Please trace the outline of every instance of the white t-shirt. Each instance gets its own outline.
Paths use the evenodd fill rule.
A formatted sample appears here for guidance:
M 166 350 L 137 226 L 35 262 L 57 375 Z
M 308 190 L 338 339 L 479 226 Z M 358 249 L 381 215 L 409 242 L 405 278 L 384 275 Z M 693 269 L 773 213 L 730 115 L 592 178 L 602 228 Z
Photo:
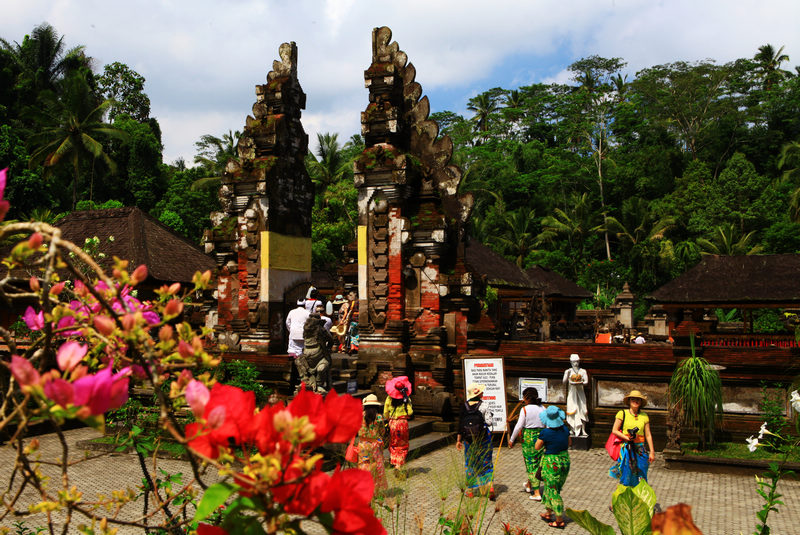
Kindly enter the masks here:
M 299 340 L 303 340 L 303 327 L 309 315 L 309 311 L 302 307 L 298 307 L 288 312 L 286 320 L 286 326 L 289 333 L 289 339 Z
M 545 410 L 543 406 L 530 404 L 527 405 L 520 411 L 519 418 L 512 434 L 509 440 L 513 443 L 524 428 L 542 428 L 544 427 L 539 416 Z

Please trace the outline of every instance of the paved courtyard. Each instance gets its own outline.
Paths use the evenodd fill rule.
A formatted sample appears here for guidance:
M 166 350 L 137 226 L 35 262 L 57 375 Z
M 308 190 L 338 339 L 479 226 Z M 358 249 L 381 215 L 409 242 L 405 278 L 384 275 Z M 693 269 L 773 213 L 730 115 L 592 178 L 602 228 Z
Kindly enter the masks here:
M 651 468 L 650 480 L 662 508 L 681 502 L 690 503 L 696 524 L 707 534 L 729 534 L 752 533 L 756 523 L 755 513 L 762 505 L 753 475 L 723 475 L 667 470 L 660 456 Z M 390 475 L 393 496 L 386 503 L 395 510 L 385 512 L 384 524 L 390 534 L 435 533 L 440 515 L 452 513 L 458 505 L 456 481 L 462 470 L 462 455 L 452 446 L 411 460 L 408 465 L 410 476 L 406 481 L 397 481 Z M 504 447 L 499 451 L 495 479 L 498 498 L 495 504 L 489 504 L 481 533 L 502 534 L 502 522 L 527 529 L 529 533 L 557 533 L 538 518 L 542 505 L 529 499 L 522 489 L 525 478 L 521 448 L 508 449 Z M 607 507 L 615 482 L 606 475 L 611 462 L 603 449 L 576 451 L 571 453 L 572 465 L 563 495 L 567 507 L 588 510 L 603 522 L 616 525 Z M 141 475 L 135 455 L 105 456 L 77 465 L 71 479 L 88 499 L 140 481 Z M 780 507 L 780 514 L 772 513 L 769 522 L 774 535 L 800 533 L 800 481 L 783 480 L 778 489 L 787 505 Z M 6 490 L 14 452 L 5 445 L 0 450 L 0 483 Z M 78 441 L 98 436 L 91 428 L 67 431 L 73 457 L 83 457 L 83 451 L 73 446 Z M 39 436 L 43 460 L 53 459 L 59 452 L 57 438 L 53 435 Z M 174 473 L 191 474 L 188 464 L 180 461 L 158 459 L 158 468 Z M 26 527 L 44 526 L 43 516 L 26 518 Z M 141 513 L 141 506 L 136 504 L 120 517 L 132 518 Z M 563 533 L 587 533 L 576 524 L 569 522 Z M 57 482 L 61 476 L 51 467 L 43 467 Z M 122 526 L 117 533 L 121 535 L 140 532 Z M 0 525 L 10 527 L 15 519 L 7 519 Z M 482 502 L 475 499 L 466 507 L 474 507 Z

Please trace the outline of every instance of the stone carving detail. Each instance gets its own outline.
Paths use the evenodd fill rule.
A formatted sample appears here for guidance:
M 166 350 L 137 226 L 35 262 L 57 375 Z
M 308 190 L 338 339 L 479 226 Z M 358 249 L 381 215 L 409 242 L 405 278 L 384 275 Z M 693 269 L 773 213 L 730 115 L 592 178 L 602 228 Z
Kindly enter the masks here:
M 280 311 L 272 311 L 266 301 L 262 301 L 265 291 L 261 270 L 262 253 L 260 236 L 263 231 L 273 231 L 287 236 L 310 237 L 313 188 L 304 164 L 308 146 L 308 137 L 299 121 L 307 99 L 297 79 L 297 48 L 294 42 L 279 45 L 279 60 L 273 61 L 273 70 L 266 75 L 267 84 L 255 86 L 256 99 L 237 145 L 238 159 L 227 163 L 218 194 L 222 210 L 211 215 L 215 227 L 204 236 L 206 252 L 214 254 L 219 266 L 228 268 L 220 272 L 219 281 L 222 288 L 218 300 L 219 315 L 217 329 L 225 331 L 228 327 L 242 334 L 242 347 L 256 347 L 251 343 L 245 344 L 245 337 L 268 339 L 273 335 L 270 328 L 271 317 Z

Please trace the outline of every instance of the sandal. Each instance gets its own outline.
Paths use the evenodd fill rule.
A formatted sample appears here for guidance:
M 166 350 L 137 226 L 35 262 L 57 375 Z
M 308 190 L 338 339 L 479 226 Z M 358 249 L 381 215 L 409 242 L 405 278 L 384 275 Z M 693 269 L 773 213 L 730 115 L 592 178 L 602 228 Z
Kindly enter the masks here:
M 548 526 L 551 527 L 559 529 L 565 529 L 565 525 L 566 525 L 565 521 L 561 520 L 563 521 L 554 521 L 548 522 Z
M 542 502 L 542 498 L 541 495 L 537 495 L 531 494 L 529 498 L 531 500 Z
M 539 517 L 540 515 L 541 520 L 548 522 L 550 522 L 554 520 L 551 514 L 547 513 L 540 513 Z

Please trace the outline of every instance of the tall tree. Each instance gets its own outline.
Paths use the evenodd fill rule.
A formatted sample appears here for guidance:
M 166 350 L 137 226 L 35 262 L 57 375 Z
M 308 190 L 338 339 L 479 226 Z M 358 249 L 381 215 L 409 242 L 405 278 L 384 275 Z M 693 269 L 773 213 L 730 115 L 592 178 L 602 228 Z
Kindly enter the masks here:
M 114 62 L 104 66 L 103 74 L 96 77 L 99 90 L 104 97 L 112 101 L 108 114 L 109 120 L 113 121 L 117 115 L 124 113 L 141 122 L 147 120 L 150 114 L 150 99 L 144 92 L 145 78 L 121 62 Z
M 41 129 L 29 138 L 28 142 L 32 149 L 30 166 L 42 164 L 46 171 L 65 165 L 71 165 L 73 173 L 72 186 L 72 210 L 77 202 L 77 192 L 81 171 L 81 162 L 91 160 L 91 166 L 98 159 L 104 162 L 112 173 L 116 173 L 116 165 L 106 152 L 101 140 L 108 137 L 126 139 L 126 134 L 119 129 L 104 122 L 103 117 L 111 102 L 105 99 L 98 104 L 84 77 L 74 73 L 63 81 L 60 100 L 50 94 L 51 106 L 47 107 L 38 114 Z
M 579 60 L 571 65 L 568 70 L 573 73 L 573 80 L 580 84 L 577 91 L 581 108 L 581 120 L 575 122 L 578 137 L 583 140 L 583 146 L 589 149 L 595 168 L 603 220 L 606 227 L 608 214 L 605 197 L 605 163 L 609 156 L 613 142 L 613 132 L 614 110 L 620 94 L 615 89 L 620 86 L 619 71 L 627 64 L 619 58 L 602 58 L 597 55 Z M 607 259 L 611 261 L 611 252 L 608 233 L 605 229 L 603 233 Z
M 338 133 L 317 133 L 318 146 L 315 155 L 309 151 L 307 162 L 308 171 L 316 187 L 316 198 L 318 203 L 324 202 L 324 193 L 331 185 L 338 182 L 352 171 L 352 160 L 348 159 L 338 141 Z
M 482 93 L 472 98 L 468 102 L 467 109 L 475 113 L 472 118 L 480 141 L 485 140 L 488 136 L 487 134 L 496 115 L 500 108 L 499 103 L 500 96 L 503 92 L 499 87 Z

